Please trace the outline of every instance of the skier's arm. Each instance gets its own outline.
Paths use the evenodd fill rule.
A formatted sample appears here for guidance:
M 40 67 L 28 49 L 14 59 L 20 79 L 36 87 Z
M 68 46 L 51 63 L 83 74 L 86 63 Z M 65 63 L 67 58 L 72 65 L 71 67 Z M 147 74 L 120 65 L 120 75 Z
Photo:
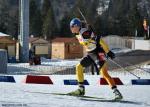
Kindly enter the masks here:
M 111 57 L 109 58 L 114 59 L 115 58 L 115 54 L 111 51 L 110 52 L 108 45 L 105 43 L 106 42 L 101 39 L 100 40 L 100 44 L 104 50 L 108 57 Z
M 100 44 L 104 50 L 106 54 L 109 52 L 109 48 L 105 41 L 101 39 L 100 40 L 99 42 Z
M 80 36 L 82 35 L 76 35 L 76 37 L 81 45 L 83 45 L 83 46 L 87 44 L 87 42 L 83 40 L 84 39 Z
M 88 31 L 83 32 L 82 35 L 76 35 L 76 37 L 81 45 L 85 46 L 89 44 L 91 40 L 91 38 L 90 40 L 92 32 L 87 30 Z

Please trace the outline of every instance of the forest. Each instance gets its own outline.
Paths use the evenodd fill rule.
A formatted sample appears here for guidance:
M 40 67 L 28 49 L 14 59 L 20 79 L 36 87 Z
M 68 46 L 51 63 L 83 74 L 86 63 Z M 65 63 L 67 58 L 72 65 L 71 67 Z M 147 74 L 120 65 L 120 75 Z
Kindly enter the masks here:
M 80 13 L 79 14 L 78 8 L 81 10 L 87 21 L 92 27 L 96 34 L 104 36 L 108 35 L 131 36 L 135 36 L 135 32 L 137 29 L 137 36 L 141 37 L 144 35 L 143 20 L 145 17 L 148 22 L 149 25 L 150 19 L 150 1 L 148 0 L 29 0 L 30 9 L 29 10 L 29 18 L 30 22 L 29 27 L 30 31 L 30 35 L 34 35 L 36 37 L 42 37 L 46 38 L 50 40 L 56 37 L 70 37 L 74 36 L 70 31 L 69 24 L 71 19 L 75 17 L 77 17 L 83 20 L 83 18 Z M 8 34 L 17 39 L 18 39 L 19 31 L 19 23 L 20 9 L 19 0 L 0 0 L 0 32 L 2 32 Z

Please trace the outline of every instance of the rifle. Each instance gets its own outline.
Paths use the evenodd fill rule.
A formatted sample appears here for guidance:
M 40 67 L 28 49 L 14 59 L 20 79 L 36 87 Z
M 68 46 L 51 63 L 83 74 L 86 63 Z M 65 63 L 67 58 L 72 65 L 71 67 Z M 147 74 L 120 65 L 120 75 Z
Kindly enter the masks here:
M 89 24 L 88 23 L 85 17 L 80 9 L 81 8 L 77 8 L 82 17 L 83 18 L 86 25 L 85 25 L 87 29 L 88 29 L 94 32 L 93 27 Z

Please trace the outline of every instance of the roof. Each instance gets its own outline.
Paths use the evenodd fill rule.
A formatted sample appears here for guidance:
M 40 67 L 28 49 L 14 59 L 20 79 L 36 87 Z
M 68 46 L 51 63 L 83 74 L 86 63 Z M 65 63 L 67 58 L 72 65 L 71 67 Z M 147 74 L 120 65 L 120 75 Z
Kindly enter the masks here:
M 53 38 L 52 42 L 65 42 L 63 43 L 72 42 L 77 42 L 77 39 L 74 37 L 70 38 L 64 37 L 59 37 L 54 39 Z
M 11 36 L 6 34 L 5 34 L 1 32 L 0 33 L 0 37 L 9 36 Z
M 32 37 L 30 37 L 29 40 L 30 43 L 48 43 L 48 41 L 42 38 Z
M 33 42 L 39 39 L 40 38 L 34 37 L 30 37 L 29 40 L 29 42 Z
M 4 37 L 0 37 L 0 43 L 14 43 L 12 44 L 16 43 L 16 40 L 11 39 L 13 38 Z

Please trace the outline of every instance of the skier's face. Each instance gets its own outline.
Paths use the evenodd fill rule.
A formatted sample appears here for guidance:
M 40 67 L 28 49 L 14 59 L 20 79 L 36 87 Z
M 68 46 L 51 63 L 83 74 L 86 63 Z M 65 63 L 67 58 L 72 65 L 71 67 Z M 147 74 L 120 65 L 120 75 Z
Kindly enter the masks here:
M 74 26 L 70 26 L 71 32 L 74 33 L 79 33 L 79 31 L 80 27 L 75 25 Z

